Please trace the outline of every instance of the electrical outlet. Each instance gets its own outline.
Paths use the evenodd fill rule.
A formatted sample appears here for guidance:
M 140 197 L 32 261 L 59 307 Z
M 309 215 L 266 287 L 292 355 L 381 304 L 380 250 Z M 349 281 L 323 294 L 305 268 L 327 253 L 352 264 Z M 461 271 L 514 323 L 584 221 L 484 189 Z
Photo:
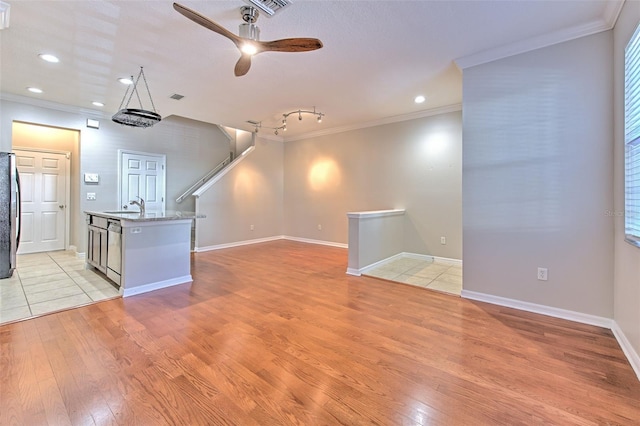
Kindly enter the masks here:
M 440 239 L 440 242 L 442 245 L 446 245 L 446 237 L 442 236 Z
M 548 269 L 546 268 L 539 267 L 538 270 L 537 275 L 537 279 L 543 281 L 547 281 L 548 279 Z
M 322 225 L 320 224 L 318 224 L 317 227 L 318 230 L 322 230 Z
M 254 226 L 252 223 L 250 226 L 250 230 L 254 231 L 252 230 L 254 230 Z
M 96 200 L 96 193 L 87 193 L 86 198 L 88 200 Z

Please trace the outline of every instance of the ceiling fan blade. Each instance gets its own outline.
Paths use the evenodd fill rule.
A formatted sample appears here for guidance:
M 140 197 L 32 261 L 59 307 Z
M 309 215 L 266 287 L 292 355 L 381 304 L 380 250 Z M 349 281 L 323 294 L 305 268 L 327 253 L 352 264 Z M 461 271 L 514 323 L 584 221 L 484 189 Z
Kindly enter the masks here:
M 177 3 L 173 3 L 174 9 L 181 14 L 191 20 L 206 28 L 215 32 L 231 40 L 236 46 L 240 47 L 243 39 L 199 13 Z
M 301 52 L 317 50 L 323 47 L 322 43 L 319 39 L 311 38 L 289 38 L 287 39 L 283 39 L 271 41 L 259 42 L 259 52 L 269 51 L 284 52 Z
M 242 54 L 242 55 L 236 64 L 234 71 L 236 77 L 242 76 L 246 74 L 249 70 L 251 66 L 251 55 L 246 54 Z

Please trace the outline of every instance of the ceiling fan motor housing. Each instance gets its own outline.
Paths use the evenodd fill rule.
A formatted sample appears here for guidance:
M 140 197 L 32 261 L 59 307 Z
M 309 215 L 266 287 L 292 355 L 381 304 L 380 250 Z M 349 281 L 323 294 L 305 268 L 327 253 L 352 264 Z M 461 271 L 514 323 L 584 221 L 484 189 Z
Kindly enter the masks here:
M 239 25 L 239 36 L 243 38 L 255 41 L 260 41 L 260 31 L 259 27 L 255 24 L 251 23 L 244 23 Z
M 259 12 L 256 8 L 249 6 L 245 6 L 240 9 L 244 23 L 239 25 L 239 36 L 250 40 L 259 41 L 260 37 L 260 31 L 259 27 L 255 24 L 259 16 Z

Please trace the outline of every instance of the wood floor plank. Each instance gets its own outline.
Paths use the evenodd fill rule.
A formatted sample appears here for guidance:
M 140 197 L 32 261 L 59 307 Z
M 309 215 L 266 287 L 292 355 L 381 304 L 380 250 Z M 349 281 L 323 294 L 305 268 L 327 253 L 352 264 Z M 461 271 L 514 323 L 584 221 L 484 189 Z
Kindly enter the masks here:
M 407 425 L 640 425 L 640 383 L 610 330 L 469 300 L 417 287 L 371 278 L 346 276 L 347 250 L 288 241 L 277 241 L 192 255 L 192 283 L 0 326 L 0 424 L 226 425 L 355 425 L 364 424 Z

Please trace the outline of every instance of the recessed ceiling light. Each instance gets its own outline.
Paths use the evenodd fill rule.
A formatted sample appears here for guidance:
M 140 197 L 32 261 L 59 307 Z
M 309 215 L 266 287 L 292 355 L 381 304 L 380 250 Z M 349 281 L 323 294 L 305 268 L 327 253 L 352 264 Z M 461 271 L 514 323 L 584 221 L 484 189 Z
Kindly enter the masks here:
M 95 102 L 92 102 L 93 105 L 98 107 L 102 107 L 105 105 L 101 102 L 93 101 Z
M 427 99 L 424 96 L 420 95 L 415 97 L 414 102 L 420 104 L 418 103 L 422 103 Z
M 27 90 L 33 93 L 37 93 L 39 94 L 44 92 L 40 89 L 35 87 L 28 87 Z
M 40 54 L 39 57 L 45 61 L 47 62 L 54 63 L 58 63 L 59 61 L 59 59 L 55 56 L 51 54 Z
M 123 84 L 128 85 L 132 85 L 133 83 L 133 81 L 129 78 L 119 78 L 118 81 Z

